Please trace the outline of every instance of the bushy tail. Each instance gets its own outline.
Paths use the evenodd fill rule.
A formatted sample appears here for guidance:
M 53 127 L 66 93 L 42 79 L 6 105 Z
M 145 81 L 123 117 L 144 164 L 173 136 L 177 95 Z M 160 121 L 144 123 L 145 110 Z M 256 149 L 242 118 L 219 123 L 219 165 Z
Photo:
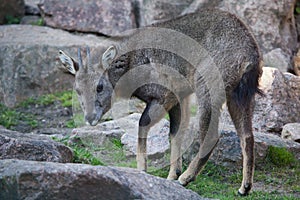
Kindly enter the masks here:
M 259 63 L 252 64 L 254 66 L 247 66 L 252 70 L 250 70 L 243 74 L 242 78 L 240 81 L 238 85 L 234 90 L 232 94 L 232 99 L 239 107 L 244 108 L 248 107 L 256 93 L 261 95 L 264 96 L 264 95 L 263 91 L 258 88 L 259 84 L 259 80 L 262 74 L 262 62 L 257 62 Z

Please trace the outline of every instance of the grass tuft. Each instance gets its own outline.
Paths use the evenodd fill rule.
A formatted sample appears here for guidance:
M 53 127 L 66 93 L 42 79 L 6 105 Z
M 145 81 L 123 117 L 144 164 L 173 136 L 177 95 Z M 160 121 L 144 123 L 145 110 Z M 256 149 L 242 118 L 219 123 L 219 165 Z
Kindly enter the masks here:
M 293 154 L 286 149 L 287 148 L 282 148 L 278 147 L 270 146 L 268 150 L 267 157 L 268 158 L 270 162 L 277 166 L 281 167 L 293 165 L 294 164 L 296 160 Z

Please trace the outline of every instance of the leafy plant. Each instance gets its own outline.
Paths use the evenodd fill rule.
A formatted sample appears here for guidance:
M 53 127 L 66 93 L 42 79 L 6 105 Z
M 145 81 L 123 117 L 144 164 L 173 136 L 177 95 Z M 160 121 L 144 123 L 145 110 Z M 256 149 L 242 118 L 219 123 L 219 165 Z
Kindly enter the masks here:
M 73 119 L 70 120 L 66 122 L 66 127 L 69 128 L 75 128 L 76 127 L 75 123 Z
M 12 127 L 17 125 L 20 121 L 22 121 L 26 124 L 33 128 L 37 127 L 38 124 L 34 116 L 31 115 L 18 112 L 15 110 L 7 107 L 2 104 L 0 104 L 0 125 L 1 125 L 8 129 L 12 128 Z
M 120 139 L 113 138 L 111 141 L 112 141 L 112 143 L 116 146 L 114 147 L 121 148 L 123 147 L 123 145 Z
M 11 15 L 7 15 L 5 16 L 6 24 L 19 24 L 20 22 L 21 21 L 19 17 L 15 17 Z
M 4 126 L 6 128 L 11 128 L 9 127 L 13 126 L 17 124 L 18 113 L 15 111 L 8 108 L 1 104 L 0 105 L 0 113 L 1 111 L 0 118 L 0 125 Z
M 39 19 L 35 22 L 31 23 L 31 25 L 42 26 L 44 25 L 44 20 L 41 18 Z
M 300 3 L 298 0 L 295 6 L 295 14 L 300 14 Z

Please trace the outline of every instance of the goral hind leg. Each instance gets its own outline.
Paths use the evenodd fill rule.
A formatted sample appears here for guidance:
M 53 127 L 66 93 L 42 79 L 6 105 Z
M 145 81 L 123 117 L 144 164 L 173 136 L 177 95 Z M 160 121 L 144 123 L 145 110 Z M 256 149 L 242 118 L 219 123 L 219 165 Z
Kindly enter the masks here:
M 252 187 L 253 183 L 254 169 L 254 138 L 252 130 L 252 117 L 254 101 L 253 98 L 250 103 L 243 108 L 239 107 L 233 102 L 228 101 L 227 105 L 228 105 L 229 112 L 234 123 L 238 135 L 240 139 L 240 144 L 242 149 L 243 159 L 243 178 L 241 186 L 238 192 L 241 196 L 247 195 L 250 191 Z

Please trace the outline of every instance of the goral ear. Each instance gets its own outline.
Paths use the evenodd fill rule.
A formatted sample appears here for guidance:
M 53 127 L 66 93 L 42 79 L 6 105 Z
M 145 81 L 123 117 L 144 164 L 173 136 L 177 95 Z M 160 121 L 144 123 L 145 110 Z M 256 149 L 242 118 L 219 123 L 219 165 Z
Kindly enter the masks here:
M 62 66 L 59 66 L 60 69 L 65 72 L 69 73 L 73 75 L 75 75 L 78 70 L 79 69 L 78 64 L 73 58 L 69 56 L 64 52 L 61 50 L 59 50 L 59 58 L 62 63 Z
M 116 57 L 117 53 L 117 50 L 115 46 L 111 46 L 103 53 L 102 58 L 102 64 L 104 69 L 107 69 L 110 65 L 115 57 Z

